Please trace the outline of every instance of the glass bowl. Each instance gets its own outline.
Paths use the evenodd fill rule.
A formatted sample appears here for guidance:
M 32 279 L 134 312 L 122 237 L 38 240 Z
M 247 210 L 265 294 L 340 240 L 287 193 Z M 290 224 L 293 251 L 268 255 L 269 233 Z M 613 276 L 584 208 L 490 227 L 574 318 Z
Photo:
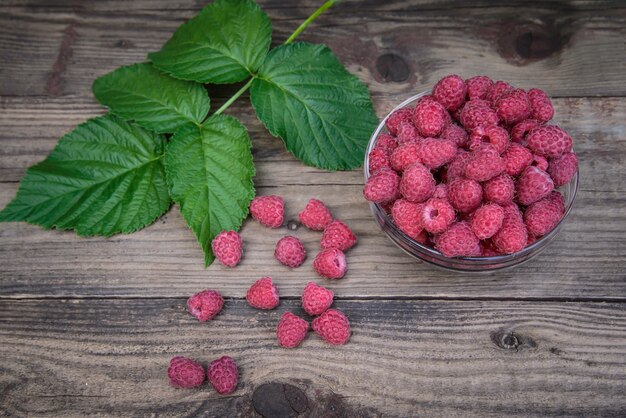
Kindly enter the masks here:
M 379 204 L 370 203 L 370 207 L 376 221 L 392 242 L 410 256 L 444 269 L 462 272 L 487 272 L 516 266 L 536 256 L 542 251 L 554 240 L 571 211 L 573 206 L 578 188 L 578 179 L 579 175 L 578 170 L 572 180 L 557 190 L 563 194 L 565 201 L 565 213 L 555 228 L 532 244 L 514 254 L 485 257 L 466 257 L 452 258 L 443 256 L 439 251 L 421 244 L 409 237 L 396 226 L 391 218 Z M 380 123 L 370 139 L 365 157 L 364 166 L 365 182 L 369 177 L 369 154 L 373 149 L 380 134 L 387 133 L 385 123 L 390 114 L 399 109 L 414 105 L 420 97 L 431 93 L 426 91 L 409 98 L 392 110 Z

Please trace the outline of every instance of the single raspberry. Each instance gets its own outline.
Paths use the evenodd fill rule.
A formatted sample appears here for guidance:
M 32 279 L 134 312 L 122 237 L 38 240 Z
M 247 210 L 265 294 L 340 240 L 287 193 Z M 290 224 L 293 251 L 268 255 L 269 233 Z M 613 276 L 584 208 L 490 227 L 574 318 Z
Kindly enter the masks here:
M 322 201 L 312 198 L 311 198 L 303 210 L 298 215 L 300 222 L 308 228 L 314 230 L 323 230 L 326 226 L 332 222 L 333 218 L 330 211 Z
M 406 169 L 403 173 L 399 188 L 402 195 L 405 199 L 411 202 L 418 203 L 425 201 L 434 193 L 436 184 L 433 176 L 429 169 L 422 164 L 416 163 Z
M 313 268 L 318 274 L 329 279 L 340 279 L 345 275 L 347 268 L 345 255 L 341 250 L 334 248 L 319 251 L 313 263 Z
M 434 198 L 445 199 L 449 198 L 448 197 L 448 185 L 444 183 L 440 183 L 435 187 L 435 191 L 433 195 Z
M 494 105 L 501 96 L 514 89 L 509 83 L 502 81 L 497 81 L 491 85 L 487 91 L 484 99 Z
M 312 321 L 312 329 L 323 339 L 333 345 L 342 345 L 348 342 L 351 332 L 348 318 L 340 311 L 335 309 L 328 309 L 318 317 Z
M 466 131 L 461 126 L 454 124 L 448 124 L 442 132 L 441 137 L 443 139 L 449 140 L 455 143 L 459 147 L 464 147 L 467 143 L 468 139 L 468 135 Z
M 548 160 L 544 157 L 536 154 L 533 154 L 533 160 L 531 164 L 531 165 L 536 167 L 543 171 L 547 171 L 547 170 L 549 166 Z
M 532 110 L 531 117 L 541 122 L 547 122 L 552 119 L 554 113 L 554 109 L 550 99 L 546 93 L 542 89 L 533 88 L 528 91 L 528 97 L 530 101 Z
M 518 205 L 514 203 L 509 203 L 505 205 L 501 205 L 504 211 L 504 214 L 505 218 L 509 218 L 518 220 L 519 222 L 523 221 L 523 215 Z
M 447 182 L 450 182 L 456 178 L 460 177 L 464 177 L 465 167 L 470 157 L 470 153 L 460 150 L 459 151 L 453 160 L 447 165 L 445 173 L 445 178 Z
M 567 152 L 571 151 L 573 142 L 571 136 L 564 130 L 556 126 L 542 126 L 532 130 L 532 131 L 527 134 L 526 139 L 528 147 L 536 154 L 551 158 L 556 158 Z
M 501 95 L 495 103 L 495 109 L 500 120 L 507 124 L 513 124 L 528 118 L 531 113 L 531 104 L 527 94 L 523 89 L 514 89 Z
M 467 101 L 462 109 L 460 116 L 460 120 L 464 128 L 468 131 L 472 131 L 479 127 L 495 126 L 499 122 L 497 114 L 489 105 L 486 101 L 478 99 Z
M 372 174 L 382 168 L 386 167 L 390 167 L 390 158 L 389 154 L 380 148 L 375 148 L 368 154 L 368 166 L 370 174 Z
M 493 203 L 489 203 L 478 208 L 473 214 L 470 221 L 470 225 L 475 235 L 481 240 L 490 238 L 501 228 L 504 218 L 504 210 L 500 205 Z
M 203 366 L 199 363 L 191 359 L 180 356 L 176 356 L 171 359 L 168 369 L 168 376 L 170 385 L 177 388 L 192 388 L 201 385 L 205 379 L 205 371 Z
M 381 169 L 369 177 L 364 187 L 363 195 L 369 201 L 376 203 L 388 202 L 397 198 L 399 192 L 400 178 L 396 172 L 390 169 Z
M 270 277 L 263 277 L 254 283 L 247 292 L 246 297 L 249 304 L 254 308 L 268 310 L 273 309 L 279 305 L 279 295 L 278 290 Z
M 555 187 L 559 187 L 570 182 L 570 181 L 578 170 L 578 159 L 574 152 L 568 152 L 557 158 L 551 160 L 548 168 L 548 172 L 552 179 Z
M 357 243 L 357 238 L 350 228 L 344 223 L 338 220 L 334 220 L 324 229 L 320 244 L 322 249 L 329 249 L 334 248 L 346 251 L 352 247 Z
M 250 205 L 250 213 L 255 220 L 268 227 L 273 228 L 278 228 L 282 225 L 284 217 L 284 203 L 282 197 L 275 195 L 268 196 L 261 196 L 253 199 Z
M 207 375 L 210 382 L 216 391 L 220 394 L 229 394 L 235 391 L 238 381 L 238 369 L 234 360 L 228 356 L 222 356 L 222 357 L 211 362 L 207 371 Z
M 530 166 L 523 171 L 516 183 L 516 189 L 517 201 L 523 205 L 528 205 L 545 197 L 552 192 L 554 185 L 553 181 L 546 172 L 534 166 Z
M 533 162 L 533 153 L 523 146 L 517 143 L 512 143 L 502 155 L 505 166 L 505 173 L 511 176 L 517 176 L 527 167 Z
M 424 229 L 433 234 L 438 234 L 444 232 L 454 221 L 455 217 L 455 213 L 454 209 L 447 200 L 431 198 L 425 204 L 422 211 L 422 222 L 424 226 Z
M 453 111 L 461 107 L 465 100 L 466 93 L 467 91 L 465 83 L 463 79 L 457 75 L 448 75 L 439 80 L 434 87 L 432 94 L 435 100 L 442 104 L 448 111 Z
M 232 231 L 222 231 L 212 240 L 212 251 L 221 264 L 228 267 L 235 267 L 240 262 L 242 255 L 242 244 L 243 244 L 241 236 L 237 232 L 230 230 Z
M 415 143 L 420 140 L 420 136 L 418 133 L 418 131 L 411 121 L 404 121 L 399 124 L 398 133 L 396 139 L 399 145 L 410 143 Z
M 564 197 L 561 193 L 557 191 L 554 191 L 550 193 L 547 198 L 550 199 L 553 204 L 557 205 L 557 206 L 562 214 L 566 213 L 565 212 L 565 201 Z
M 408 143 L 401 145 L 392 152 L 390 159 L 390 164 L 393 169 L 399 172 L 402 172 L 408 167 L 414 163 L 420 161 L 419 150 L 419 145 L 416 143 Z
M 413 116 L 413 122 L 419 134 L 425 137 L 435 137 L 439 135 L 444 128 L 449 117 L 446 110 L 443 105 L 431 98 L 422 99 L 416 105 Z
M 467 100 L 478 99 L 485 99 L 489 88 L 493 85 L 493 81 L 489 77 L 485 76 L 477 76 L 469 78 L 467 81 L 466 79 L 467 93 Z
M 478 127 L 471 133 L 469 143 L 469 150 L 474 151 L 484 143 L 488 143 L 494 146 L 501 155 L 507 148 L 510 142 L 510 137 L 508 131 L 501 127 L 497 126 L 489 126 L 487 127 Z
M 483 190 L 481 185 L 477 181 L 466 178 L 458 178 L 453 180 L 449 183 L 448 194 L 448 200 L 453 207 L 460 212 L 469 213 L 479 207 L 483 199 Z
M 480 255 L 480 249 L 479 240 L 470 227 L 467 222 L 462 221 L 454 224 L 439 236 L 436 243 L 435 248 L 447 257 L 472 257 Z
M 222 310 L 225 301 L 219 292 L 212 290 L 205 290 L 192 295 L 187 301 L 187 306 L 190 313 L 200 321 L 207 321 L 212 319 Z
M 515 190 L 515 184 L 513 180 L 509 175 L 503 173 L 488 181 L 483 184 L 483 194 L 485 202 L 492 202 L 501 205 L 506 205 L 513 202 Z
M 435 138 L 426 138 L 420 143 L 419 150 L 419 157 L 423 165 L 431 169 L 436 169 L 451 161 L 456 156 L 457 150 L 457 145 L 453 141 Z
M 539 126 L 542 124 L 538 121 L 533 119 L 526 119 L 514 125 L 511 129 L 511 137 L 512 141 L 521 144 L 525 144 L 525 138 L 527 133 Z
M 398 228 L 411 238 L 415 239 L 423 229 L 422 221 L 421 220 L 423 205 L 422 203 L 413 203 L 404 199 L 397 199 L 392 208 L 391 213 L 394 222 Z
M 409 108 L 402 108 L 395 111 L 386 119 L 385 124 L 389 132 L 395 137 L 398 133 L 398 129 L 401 122 L 406 121 L 411 121 L 413 116 L 413 109 Z
M 492 237 L 492 241 L 500 253 L 507 254 L 511 254 L 519 251 L 526 247 L 528 238 L 528 233 L 525 225 L 521 217 L 515 214 L 512 210 L 517 210 L 519 212 L 516 205 L 509 205 L 509 207 L 504 207 L 505 214 L 502 226 L 498 232 Z M 515 206 L 515 209 L 510 208 Z
M 375 144 L 375 149 L 381 149 L 389 155 L 398 145 L 397 139 L 390 135 L 385 133 L 381 133 L 378 137 Z
M 489 180 L 503 172 L 505 167 L 504 162 L 496 148 L 490 144 L 482 144 L 476 151 L 472 152 L 467 162 L 464 173 L 466 177 L 481 182 Z
M 309 315 L 314 316 L 320 315 L 332 305 L 334 296 L 334 292 L 331 290 L 312 282 L 308 282 L 303 291 L 302 296 L 302 304 L 303 308 Z
M 528 207 L 524 213 L 524 221 L 527 227 L 529 233 L 537 237 L 541 237 L 551 231 L 559 222 L 563 214 L 562 207 L 549 196 L 531 204 Z
M 285 312 L 282 316 L 278 323 L 276 332 L 279 345 L 286 348 L 294 348 L 300 345 L 300 344 L 305 338 L 309 329 L 309 323 L 305 320 L 289 312 Z
M 293 236 L 285 236 L 278 241 L 275 248 L 274 256 L 280 263 L 288 267 L 293 268 L 300 267 L 306 258 L 306 251 L 302 241 Z

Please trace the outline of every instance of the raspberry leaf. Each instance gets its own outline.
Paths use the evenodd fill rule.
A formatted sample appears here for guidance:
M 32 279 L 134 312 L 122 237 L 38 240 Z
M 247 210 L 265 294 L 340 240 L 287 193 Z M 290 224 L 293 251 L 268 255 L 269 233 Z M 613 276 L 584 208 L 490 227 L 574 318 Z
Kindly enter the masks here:
M 231 83 L 244 80 L 256 71 L 260 66 L 269 49 L 271 38 L 271 23 L 267 15 L 251 0 L 218 0 L 204 7 L 200 14 L 181 26 L 177 30 L 160 51 L 149 54 L 149 58 L 157 68 L 178 78 L 206 83 Z
M 171 133 L 183 125 L 191 122 L 199 125 L 206 116 L 210 107 L 209 97 L 206 90 L 201 84 L 175 79 L 159 71 L 147 62 L 122 67 L 95 80 L 93 87 L 93 91 L 96 98 L 113 113 L 127 120 L 133 120 L 144 128 L 163 133 Z
M 237 230 L 247 215 L 249 205 L 255 194 L 252 179 L 255 173 L 251 149 L 251 142 L 245 127 L 235 118 L 224 115 L 212 115 L 201 127 L 190 125 L 183 127 L 172 137 L 168 146 L 165 161 L 168 182 L 172 198 L 180 207 L 181 212 L 187 224 L 193 231 L 205 254 L 205 265 L 212 264 L 214 257 L 211 248 L 211 240 L 223 230 Z
M 170 203 L 162 160 L 165 146 L 165 138 L 109 114 L 84 122 L 62 138 L 52 152 L 44 161 L 29 168 L 22 181 L 16 197 L 0 214 L 0 221 L 26 221 L 46 228 L 73 229 L 80 235 L 100 235 L 109 236 L 120 232 L 129 233 L 140 229 L 151 223 L 169 208 Z
M 282 138 L 288 150 L 306 164 L 329 170 L 343 170 L 356 168 L 362 164 L 366 145 L 377 124 L 377 120 L 367 87 L 356 77 L 348 72 L 328 47 L 309 43 L 293 43 L 280 46 L 272 50 L 252 83 L 250 96 L 258 117 L 272 134 Z

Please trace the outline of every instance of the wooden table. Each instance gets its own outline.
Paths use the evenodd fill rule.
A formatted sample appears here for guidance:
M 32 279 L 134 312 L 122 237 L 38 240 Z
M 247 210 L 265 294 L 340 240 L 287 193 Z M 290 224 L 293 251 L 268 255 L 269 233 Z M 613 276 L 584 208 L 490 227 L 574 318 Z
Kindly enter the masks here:
M 239 268 L 203 267 L 201 250 L 175 207 L 150 227 L 136 234 L 84 239 L 69 232 L 47 231 L 25 224 L 0 224 L 0 416 L 23 416 L 293 416 L 330 417 L 399 416 L 626 416 L 626 407 L 626 37 L 625 3 L 584 1 L 526 2 L 377 1 L 341 2 L 303 33 L 302 40 L 327 43 L 350 69 L 369 85 L 379 117 L 410 95 L 428 88 L 442 76 L 454 72 L 466 76 L 485 74 L 526 87 L 539 86 L 553 96 L 559 121 L 574 137 L 581 164 L 581 184 L 575 208 L 557 240 L 539 257 L 516 269 L 488 275 L 448 274 L 413 260 L 394 247 L 376 225 L 361 194 L 362 172 L 329 173 L 301 165 L 258 123 L 247 100 L 240 100 L 226 112 L 240 117 L 250 130 L 258 173 L 255 181 L 259 195 L 277 193 L 286 198 L 287 227 L 270 231 L 251 221 L 244 225 L 245 257 Z M 0 207 L 13 197 L 26 168 L 45 157 L 61 136 L 82 121 L 104 112 L 91 95 L 91 81 L 119 66 L 143 60 L 147 52 L 157 50 L 179 24 L 196 13 L 205 2 L 186 0 L 4 0 L 0 5 Z M 320 235 L 298 225 L 296 214 L 311 196 L 324 200 L 359 236 L 359 245 L 348 253 L 349 272 L 343 280 L 325 283 L 338 295 L 335 305 L 349 316 L 354 331 L 349 345 L 333 348 L 311 335 L 298 350 L 281 349 L 275 342 L 275 324 L 284 311 L 302 312 L 298 298 L 305 283 L 314 278 L 311 255 L 303 267 L 290 271 L 273 260 L 273 244 L 287 232 L 302 238 L 310 254 L 315 254 Z M 170 357 L 183 354 L 207 362 L 227 353 L 237 359 L 241 372 L 239 388 L 232 396 L 218 396 L 211 389 L 177 390 L 167 385 L 166 370 Z M 260 2 L 274 22 L 274 43 L 280 43 L 321 2 L 268 0 Z M 186 297 L 204 288 L 219 289 L 228 299 L 219 319 L 203 325 L 186 313 Z M 262 275 L 272 275 L 282 292 L 280 308 L 262 313 L 247 306 L 244 295 L 251 282 Z M 215 110 L 238 86 L 209 88 Z

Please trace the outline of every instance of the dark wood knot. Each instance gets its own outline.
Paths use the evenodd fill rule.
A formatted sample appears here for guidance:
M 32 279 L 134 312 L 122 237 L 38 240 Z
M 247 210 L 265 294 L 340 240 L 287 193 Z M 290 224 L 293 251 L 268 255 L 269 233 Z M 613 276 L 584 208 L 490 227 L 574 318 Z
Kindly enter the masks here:
M 519 65 L 523 65 L 540 60 L 545 59 L 562 50 L 569 40 L 571 32 L 562 30 L 562 25 L 557 25 L 550 21 L 542 21 L 538 23 L 534 22 L 504 22 L 501 28 L 499 38 L 499 52 L 507 60 Z
M 308 399 L 305 393 L 299 388 L 289 384 L 277 382 L 269 382 L 261 385 L 255 389 L 252 395 L 253 406 L 257 413 L 267 418 L 287 418 L 296 417 L 308 409 Z
M 500 330 L 491 334 L 491 338 L 495 345 L 502 349 L 509 350 L 515 350 L 517 351 L 523 348 L 533 348 L 537 346 L 535 342 L 531 337 L 517 333 L 513 331 L 507 330 Z
M 287 227 L 288 229 L 293 231 L 297 230 L 300 226 L 301 225 L 300 222 L 293 220 L 291 220 L 287 222 Z
M 115 47 L 119 48 L 126 49 L 134 47 L 134 45 L 131 41 L 122 39 L 123 40 L 120 40 L 115 43 Z
M 379 56 L 376 62 L 376 69 L 385 81 L 400 82 L 406 81 L 409 77 L 409 67 L 406 61 L 398 55 L 391 53 L 390 53 Z

